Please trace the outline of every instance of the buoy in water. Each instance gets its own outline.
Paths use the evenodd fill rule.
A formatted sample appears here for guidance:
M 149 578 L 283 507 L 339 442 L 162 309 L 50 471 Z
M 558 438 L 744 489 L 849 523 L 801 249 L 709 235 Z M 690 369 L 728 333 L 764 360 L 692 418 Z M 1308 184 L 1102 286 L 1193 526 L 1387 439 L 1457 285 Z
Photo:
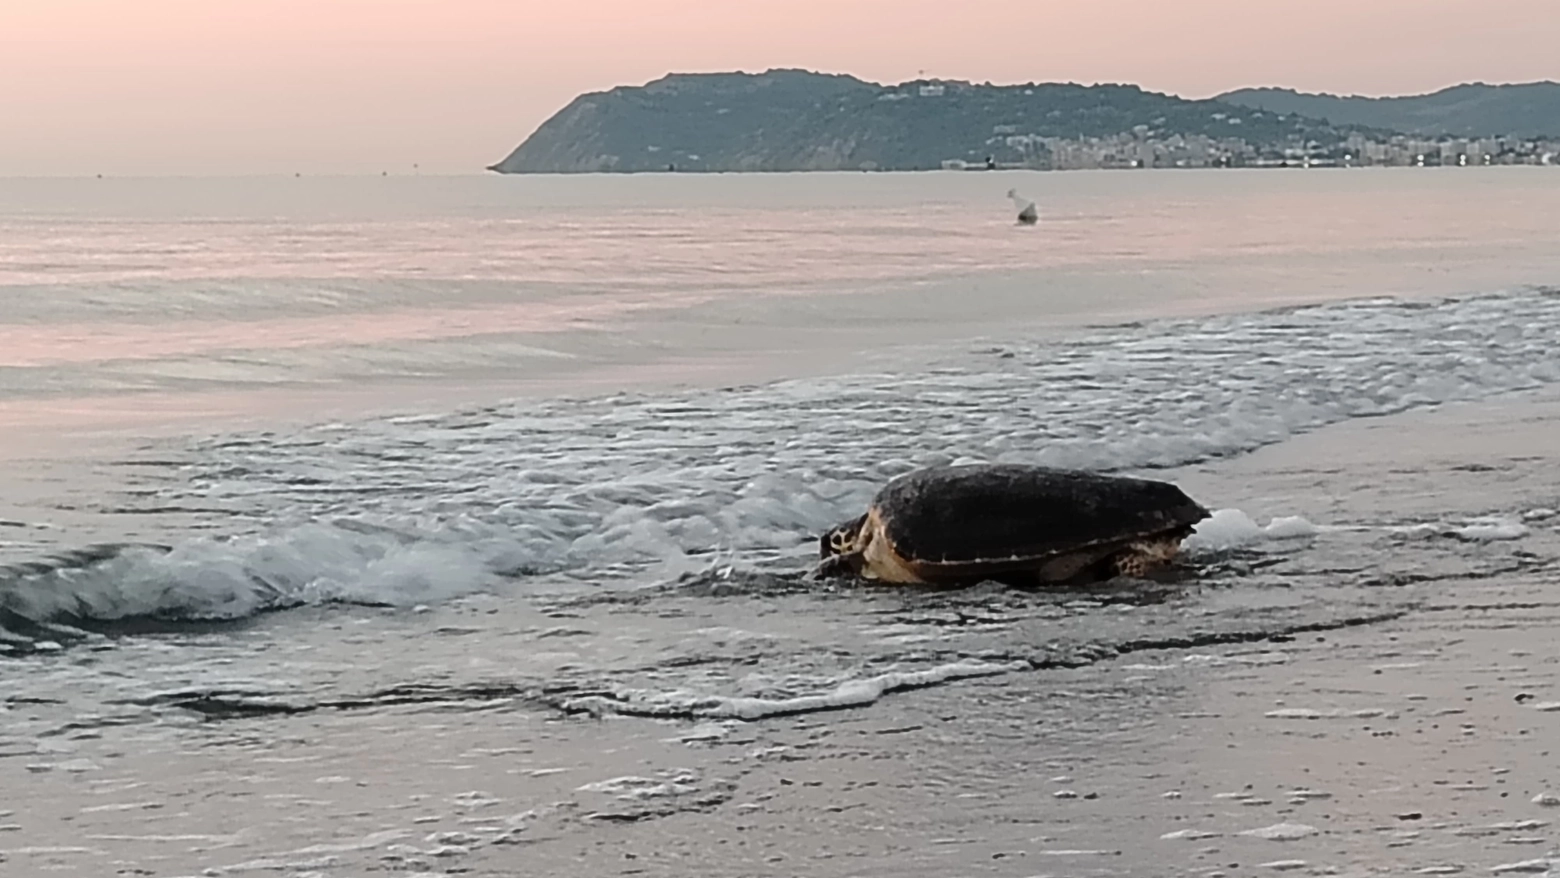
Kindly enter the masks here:
M 1017 193 L 1016 189 L 1010 189 L 1007 194 L 1009 198 L 1013 200 L 1015 206 L 1019 208 L 1017 219 L 1020 224 L 1034 224 L 1038 222 L 1039 216 L 1037 208 L 1034 202 L 1024 198 Z

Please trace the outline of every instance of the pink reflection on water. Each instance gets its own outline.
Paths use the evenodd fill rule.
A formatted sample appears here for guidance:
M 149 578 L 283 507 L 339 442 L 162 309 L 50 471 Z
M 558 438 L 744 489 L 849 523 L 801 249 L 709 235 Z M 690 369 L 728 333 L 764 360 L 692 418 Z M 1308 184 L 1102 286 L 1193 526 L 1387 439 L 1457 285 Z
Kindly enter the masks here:
M 1176 299 L 1153 302 L 1159 313 L 1174 313 L 1189 304 L 1236 309 L 1267 301 L 1273 285 L 1327 282 L 1330 292 L 1368 294 L 1411 283 L 1402 266 L 1530 258 L 1560 203 L 1560 174 L 1453 172 L 1168 172 L 1032 175 L 1013 180 L 1041 204 L 1042 224 L 1019 229 L 1008 214 L 1003 175 L 793 175 L 692 179 L 373 181 L 87 181 L 45 184 L 12 195 L 0 184 L 0 367 L 206 356 L 245 350 L 323 348 L 599 327 L 629 315 L 772 295 L 847 296 L 865 289 L 908 291 L 945 279 L 1042 278 L 1050 271 L 1082 269 L 1124 277 L 1171 271 L 1186 279 Z M 1083 303 L 1104 313 L 1121 303 Z
M 650 308 L 688 307 L 710 299 L 710 294 L 677 294 L 666 292 L 651 298 L 630 298 L 548 301 L 476 308 L 423 309 L 294 318 L 257 318 L 240 321 L 203 322 L 181 321 L 166 325 L 107 323 L 76 324 L 58 327 L 0 326 L 0 366 L 24 367 L 120 360 L 145 360 L 249 350 L 275 350 L 431 340 L 506 333 L 547 333 L 572 328 Z

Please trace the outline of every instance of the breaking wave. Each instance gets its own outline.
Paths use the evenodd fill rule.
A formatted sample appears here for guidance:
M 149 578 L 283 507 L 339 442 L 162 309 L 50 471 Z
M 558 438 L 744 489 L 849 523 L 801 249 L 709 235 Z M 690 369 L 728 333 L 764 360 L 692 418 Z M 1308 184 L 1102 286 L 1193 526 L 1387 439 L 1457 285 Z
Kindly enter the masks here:
M 1560 349 L 1552 344 L 1552 327 L 1560 324 L 1560 293 L 1542 289 L 1432 302 L 1375 300 L 1230 317 L 1115 327 L 1060 341 L 1013 342 L 948 355 L 903 374 L 868 374 L 670 395 L 527 401 L 449 414 L 324 425 L 294 433 L 227 435 L 156 450 L 175 461 L 135 500 L 150 509 L 179 506 L 212 510 L 228 522 L 222 536 L 184 539 L 169 547 L 127 546 L 0 568 L 0 627 L 53 620 L 174 619 L 232 620 L 279 608 L 338 602 L 411 607 L 516 584 L 640 584 L 722 564 L 793 569 L 810 560 L 818 531 L 858 512 L 884 480 L 919 466 L 962 460 L 1029 462 L 1113 471 L 1157 469 L 1238 454 L 1332 423 L 1543 386 L 1560 380 Z M 1314 536 L 1315 525 L 1296 519 L 1259 525 L 1228 510 L 1199 536 L 1210 544 Z M 1468 532 L 1471 539 L 1506 539 L 1505 529 Z

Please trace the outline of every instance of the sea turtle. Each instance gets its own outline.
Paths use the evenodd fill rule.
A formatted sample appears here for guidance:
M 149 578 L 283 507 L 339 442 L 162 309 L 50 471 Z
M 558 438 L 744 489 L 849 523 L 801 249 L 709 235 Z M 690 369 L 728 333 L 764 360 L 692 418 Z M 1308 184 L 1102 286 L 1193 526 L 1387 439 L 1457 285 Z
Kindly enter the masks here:
M 1106 580 L 1118 575 L 1139 576 L 1170 563 L 1179 552 L 1181 542 L 1209 512 L 1171 483 L 1083 471 L 1017 464 L 942 465 L 918 470 L 893 479 L 878 492 L 864 515 L 831 529 L 821 537 L 819 576 L 853 576 L 885 583 L 967 584 L 989 579 L 1015 585 Z

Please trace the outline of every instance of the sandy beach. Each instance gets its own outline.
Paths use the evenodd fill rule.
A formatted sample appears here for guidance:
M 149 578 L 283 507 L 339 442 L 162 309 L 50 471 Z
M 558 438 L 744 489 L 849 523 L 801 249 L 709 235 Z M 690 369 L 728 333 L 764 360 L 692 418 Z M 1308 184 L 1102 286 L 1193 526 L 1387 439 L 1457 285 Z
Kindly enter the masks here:
M 743 721 L 716 716 L 659 719 L 580 711 L 582 693 L 449 683 L 266 712 L 190 702 L 181 731 L 65 719 L 36 748 L 0 740 L 0 853 L 10 874 L 239 875 L 243 874 L 1000 876 L 1543 873 L 1557 854 L 1560 714 L 1553 649 L 1555 564 L 1560 555 L 1552 437 L 1560 434 L 1560 396 L 1523 395 L 1343 423 L 1233 459 L 1174 472 L 1189 491 L 1263 519 L 1273 511 L 1324 522 L 1325 553 L 1291 539 L 1214 563 L 1271 584 L 1243 594 L 1238 611 L 1217 613 L 1219 582 L 1197 580 L 1157 592 L 1025 595 L 985 588 L 949 595 L 690 592 L 647 618 L 614 601 L 548 607 L 516 638 L 553 645 L 564 661 L 612 662 L 611 651 L 570 655 L 578 631 L 615 630 L 621 642 L 681 643 L 691 657 L 744 653 L 761 632 L 780 637 L 799 624 L 848 632 L 863 615 L 922 629 L 927 650 L 1001 672 L 886 694 L 856 708 Z M 1105 649 L 1063 648 L 1047 627 L 1077 602 L 1107 609 L 1144 633 Z M 1520 536 L 1451 535 L 1444 527 L 1382 529 L 1381 522 L 1527 514 Z M 446 638 L 461 638 L 462 613 L 435 613 Z M 8 700 L 9 714 L 51 708 Z

